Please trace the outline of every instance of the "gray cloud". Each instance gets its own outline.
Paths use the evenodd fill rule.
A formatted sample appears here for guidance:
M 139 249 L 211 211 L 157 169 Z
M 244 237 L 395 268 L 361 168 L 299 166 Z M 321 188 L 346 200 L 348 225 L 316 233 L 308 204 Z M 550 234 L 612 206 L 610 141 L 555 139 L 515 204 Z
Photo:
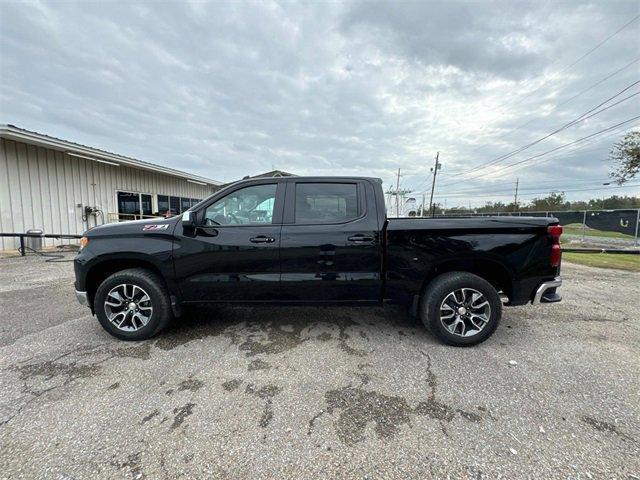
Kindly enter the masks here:
M 530 16 L 521 14 L 523 9 L 530 9 L 535 5 L 512 2 L 493 3 L 465 2 L 408 2 L 400 4 L 393 2 L 367 2 L 359 2 L 344 18 L 342 26 L 347 33 L 358 29 L 362 33 L 369 34 L 387 44 L 385 50 L 391 54 L 399 53 L 426 66 L 433 65 L 452 66 L 465 71 L 519 79 L 544 65 L 549 47 L 545 33 Z
M 444 193 L 473 188 L 497 189 L 521 175 L 530 185 L 566 177 L 567 185 L 605 179 L 609 167 L 603 160 L 615 135 L 541 165 L 503 171 L 476 180 L 460 173 L 531 141 L 574 118 L 640 77 L 639 62 L 560 108 L 556 106 L 639 56 L 639 20 L 567 71 L 563 69 L 639 13 L 637 2 L 578 3 L 464 2 L 373 2 L 329 4 L 229 3 L 33 3 L 3 2 L 0 6 L 0 121 L 226 181 L 276 168 L 304 174 L 361 174 L 381 176 L 388 184 L 398 166 L 405 172 L 404 185 L 423 192 L 435 151 L 442 151 Z M 513 159 L 517 161 L 639 114 L 638 102 L 629 101 L 544 142 Z

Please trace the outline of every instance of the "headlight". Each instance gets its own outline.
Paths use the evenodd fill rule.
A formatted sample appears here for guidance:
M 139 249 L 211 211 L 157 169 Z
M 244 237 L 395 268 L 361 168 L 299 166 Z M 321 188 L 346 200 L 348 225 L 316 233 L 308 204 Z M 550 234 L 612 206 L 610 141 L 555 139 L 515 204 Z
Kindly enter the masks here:
M 88 245 L 89 241 L 88 237 L 85 237 L 83 236 L 80 241 L 80 250 L 81 250 Z

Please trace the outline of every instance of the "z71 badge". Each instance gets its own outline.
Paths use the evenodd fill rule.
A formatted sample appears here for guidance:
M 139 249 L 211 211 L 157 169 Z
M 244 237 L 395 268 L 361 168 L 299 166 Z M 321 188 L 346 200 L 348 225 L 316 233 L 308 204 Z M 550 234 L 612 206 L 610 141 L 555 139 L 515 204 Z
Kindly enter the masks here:
M 143 226 L 143 230 L 145 231 L 152 230 L 165 230 L 170 226 L 167 224 L 149 224 L 151 225 L 147 225 Z

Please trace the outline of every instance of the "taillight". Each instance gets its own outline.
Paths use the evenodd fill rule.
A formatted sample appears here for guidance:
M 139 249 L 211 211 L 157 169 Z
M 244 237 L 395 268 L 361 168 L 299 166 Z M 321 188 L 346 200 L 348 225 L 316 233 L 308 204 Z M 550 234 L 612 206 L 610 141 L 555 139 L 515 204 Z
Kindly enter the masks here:
M 563 232 L 563 227 L 559 225 L 548 226 L 548 233 L 551 240 L 551 253 L 550 258 L 551 266 L 555 267 L 559 266 L 561 258 L 561 254 L 560 237 Z

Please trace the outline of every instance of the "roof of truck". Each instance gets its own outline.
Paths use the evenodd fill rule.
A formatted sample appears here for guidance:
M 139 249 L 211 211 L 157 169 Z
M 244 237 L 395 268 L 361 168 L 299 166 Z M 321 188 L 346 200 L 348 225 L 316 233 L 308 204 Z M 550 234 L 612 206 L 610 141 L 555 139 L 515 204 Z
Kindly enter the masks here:
M 247 182 L 259 180 L 274 180 L 272 179 L 291 181 L 307 181 L 311 180 L 316 181 L 341 181 L 364 180 L 382 183 L 382 179 L 374 177 L 356 176 L 290 176 L 286 177 L 252 177 L 240 180 L 233 183 Z

